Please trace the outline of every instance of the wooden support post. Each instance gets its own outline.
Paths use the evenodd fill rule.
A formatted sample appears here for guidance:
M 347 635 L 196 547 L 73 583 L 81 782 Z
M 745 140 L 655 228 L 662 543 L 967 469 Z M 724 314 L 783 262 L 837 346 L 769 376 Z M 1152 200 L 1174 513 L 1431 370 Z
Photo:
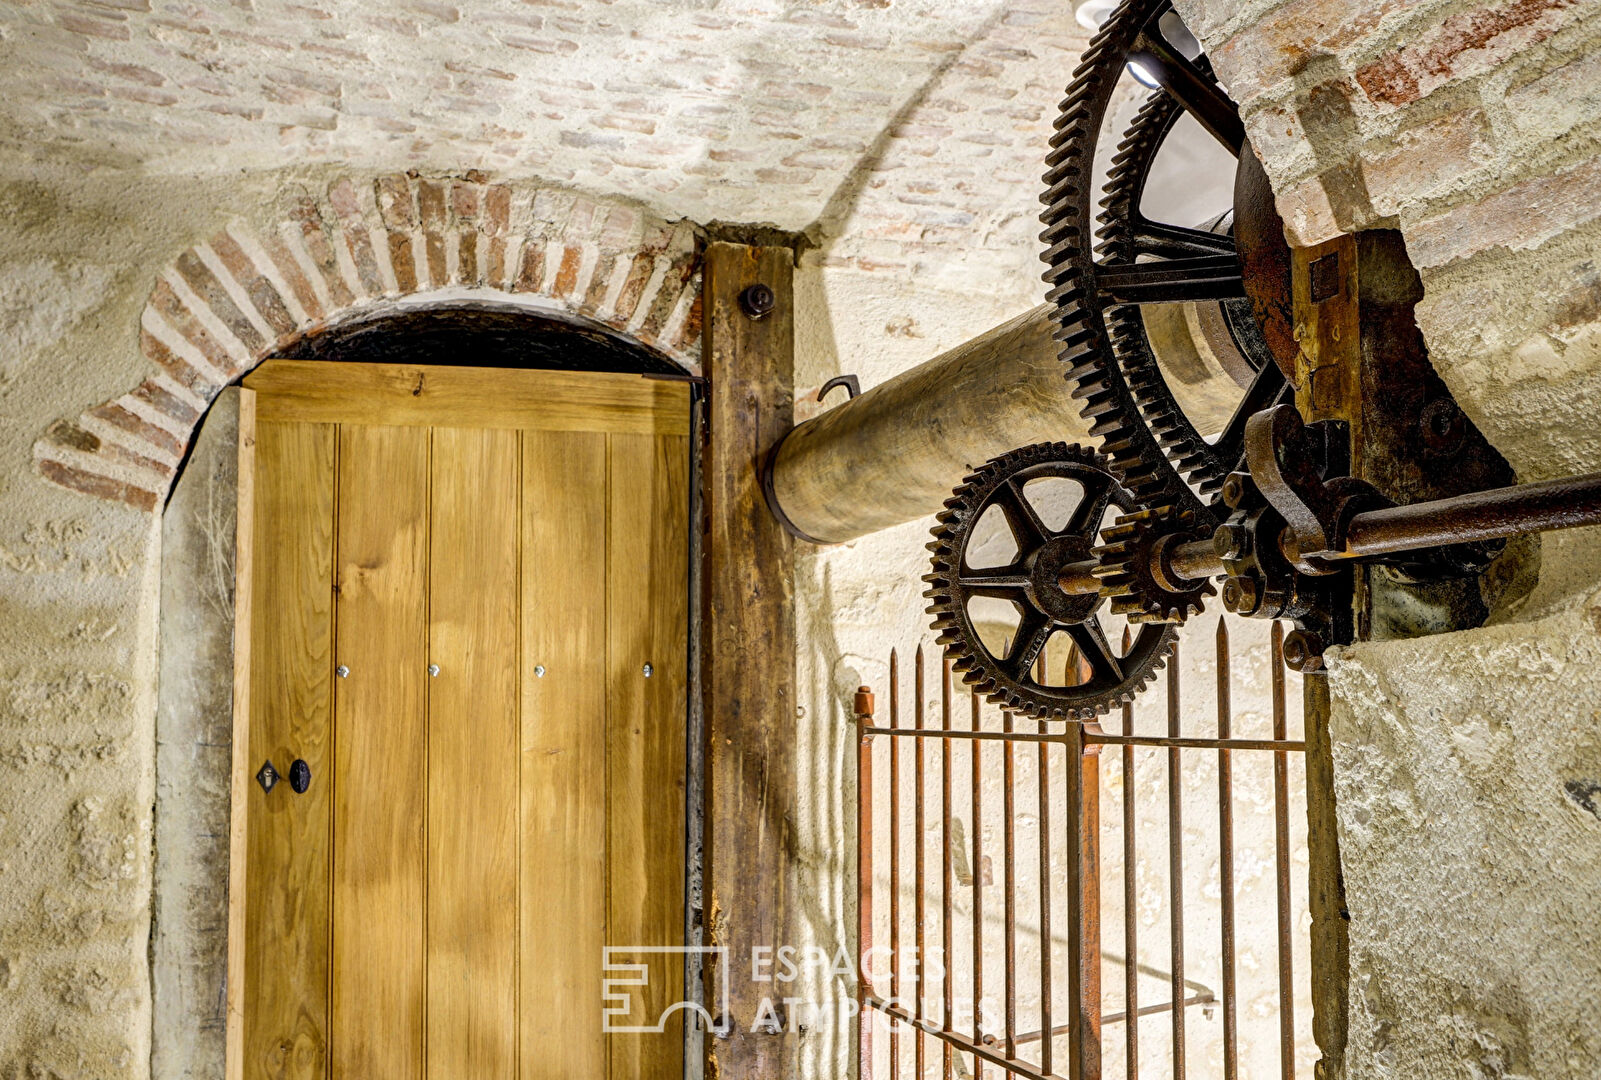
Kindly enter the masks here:
M 766 996 L 782 997 L 782 986 L 750 981 L 752 948 L 792 944 L 793 875 L 790 859 L 795 789 L 795 641 L 792 540 L 765 507 L 758 471 L 767 452 L 791 428 L 793 417 L 793 259 L 791 250 L 717 242 L 708 246 L 703 270 L 704 370 L 708 380 L 707 445 L 702 456 L 705 524 L 703 683 L 707 752 L 705 880 L 709 944 L 727 949 L 726 964 L 708 963 L 707 1004 L 715 1015 L 728 1002 L 721 1035 L 708 1041 L 708 1077 L 778 1079 L 786 1075 L 788 1032 L 758 1029 Z M 771 309 L 755 318 L 741 298 L 753 285 L 770 288 Z
M 1328 676 L 1320 672 L 1304 676 L 1303 686 L 1309 855 L 1309 911 L 1311 918 L 1311 960 L 1314 1039 L 1321 1055 L 1315 1071 L 1318 1080 L 1341 1080 L 1348 1027 L 1349 973 L 1349 930 L 1339 846 L 1332 753 L 1329 731 L 1331 705 Z

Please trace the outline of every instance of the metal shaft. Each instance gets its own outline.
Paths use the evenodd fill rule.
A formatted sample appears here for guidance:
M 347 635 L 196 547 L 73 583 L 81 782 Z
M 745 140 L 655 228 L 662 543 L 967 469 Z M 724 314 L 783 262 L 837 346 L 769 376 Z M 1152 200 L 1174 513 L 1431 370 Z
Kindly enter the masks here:
M 1450 498 L 1369 511 L 1354 516 L 1347 527 L 1345 549 L 1319 555 L 1325 559 L 1357 559 L 1470 542 L 1490 541 L 1541 532 L 1601 524 L 1601 472 L 1574 477 L 1506 487 Z M 1174 575 L 1193 580 L 1216 576 L 1225 571 L 1210 539 L 1174 545 L 1168 555 L 1169 567 Z M 1066 565 L 1060 570 L 1059 585 L 1069 595 L 1087 595 L 1100 591 L 1093 559 Z

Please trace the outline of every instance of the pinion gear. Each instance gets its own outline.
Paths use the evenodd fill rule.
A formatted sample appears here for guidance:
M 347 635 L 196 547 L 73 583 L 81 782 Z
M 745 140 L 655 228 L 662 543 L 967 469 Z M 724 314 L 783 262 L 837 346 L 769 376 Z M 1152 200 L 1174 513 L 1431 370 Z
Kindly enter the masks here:
M 1176 631 L 1166 624 L 1140 627 L 1125 649 L 1115 650 L 1101 622 L 1102 597 L 1096 593 L 1068 594 L 1057 583 L 1062 566 L 1089 560 L 1109 506 L 1128 513 L 1138 507 L 1133 495 L 1119 482 L 1106 458 L 1085 447 L 1055 443 L 1029 446 L 995 458 L 968 476 L 947 502 L 933 531 L 931 572 L 924 578 L 938 640 L 965 682 L 1004 708 L 1039 719 L 1089 720 L 1118 704 L 1130 700 L 1152 679 L 1170 651 Z M 992 507 L 998 508 L 1015 543 L 1017 553 L 1006 566 L 974 567 L 969 559 L 978 525 Z M 1030 481 L 1048 477 L 1074 481 L 1082 494 L 1061 529 L 1050 529 L 1025 489 Z M 1018 625 L 1001 651 L 986 646 L 968 603 L 979 596 L 1010 602 L 1018 614 Z M 1067 634 L 1090 674 L 1067 685 L 1053 685 L 1038 663 L 1051 637 Z
M 1100 563 L 1092 573 L 1101 581 L 1101 595 L 1109 599 L 1112 614 L 1124 616 L 1131 624 L 1160 623 L 1182 624 L 1190 615 L 1201 613 L 1204 598 L 1216 594 L 1211 581 L 1179 578 L 1164 569 L 1167 565 L 1166 554 L 1173 544 L 1201 538 L 1193 513 L 1170 506 L 1160 506 L 1120 516 L 1103 532 L 1104 544 L 1091 551 Z

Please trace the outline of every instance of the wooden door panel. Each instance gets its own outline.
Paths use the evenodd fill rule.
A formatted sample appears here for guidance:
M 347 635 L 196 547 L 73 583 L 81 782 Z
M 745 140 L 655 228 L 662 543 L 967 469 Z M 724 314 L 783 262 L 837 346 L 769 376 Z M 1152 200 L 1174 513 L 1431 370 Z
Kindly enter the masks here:
M 251 544 L 250 700 L 249 752 L 243 767 L 252 775 L 269 759 L 285 777 L 297 757 L 309 762 L 315 782 L 300 796 L 281 781 L 268 794 L 253 778 L 243 785 L 248 823 L 243 976 L 243 1076 L 250 1080 L 311 1080 L 325 1075 L 328 1038 L 328 1012 L 330 744 L 328 736 L 331 713 L 335 428 L 324 424 L 260 423 L 255 434 L 255 498 Z
M 343 427 L 340 432 L 336 631 L 336 661 L 350 672 L 336 682 L 332 1052 L 334 1080 L 412 1080 L 421 1076 L 424 966 L 426 756 L 424 712 L 429 430 L 423 428 Z
M 521 1080 L 563 1080 L 607 1076 L 607 1040 L 601 1028 L 602 955 L 606 939 L 606 602 L 607 471 L 606 436 L 597 432 L 523 432 L 522 669 L 521 803 L 522 807 L 521 925 Z
M 428 679 L 428 773 L 427 1076 L 468 1080 L 512 1080 L 517 1074 L 516 982 L 518 885 L 518 707 L 519 433 L 505 430 L 435 429 L 433 434 L 428 659 L 439 671 Z
M 610 700 L 608 820 L 609 880 L 608 943 L 614 947 L 641 946 L 666 947 L 683 942 L 687 560 L 688 447 L 686 438 L 612 434 L 610 444 L 608 576 L 608 695 Z M 611 1035 L 612 1080 L 666 1080 L 681 1073 L 683 1012 L 670 1017 L 662 1033 Z M 617 959 L 647 965 L 650 981 L 632 1023 L 655 1025 L 666 1009 L 683 998 L 683 956 L 675 953 L 642 953 Z
M 682 1071 L 682 1013 L 659 1034 L 608 1033 L 602 1014 L 607 946 L 673 947 L 683 941 L 688 482 L 686 387 L 568 373 L 545 395 L 526 373 L 513 373 L 508 397 L 492 372 L 407 368 L 408 399 L 399 402 L 394 373 L 338 369 L 332 398 L 313 386 L 322 364 L 253 374 L 260 380 L 250 465 L 241 471 L 243 590 L 236 769 L 253 771 L 269 756 L 281 775 L 303 758 L 313 773 L 307 793 L 235 779 L 239 909 L 232 912 L 229 1079 L 316 1080 L 668 1080 Z M 645 963 L 650 985 L 613 1024 L 652 1024 L 683 994 L 681 955 L 618 952 L 610 964 Z M 360 406 L 366 379 L 377 379 L 377 405 Z

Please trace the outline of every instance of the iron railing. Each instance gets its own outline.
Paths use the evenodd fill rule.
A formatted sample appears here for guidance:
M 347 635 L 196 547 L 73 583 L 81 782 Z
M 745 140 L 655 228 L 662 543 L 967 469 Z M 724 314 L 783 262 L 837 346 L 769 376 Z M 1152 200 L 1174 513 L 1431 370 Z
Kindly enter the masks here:
M 1304 882 L 1297 886 L 1292 864 L 1305 861 L 1305 829 L 1292 827 L 1306 742 L 1290 735 L 1281 626 L 1272 623 L 1266 653 L 1251 669 L 1230 669 L 1230 625 L 1220 619 L 1215 633 L 1216 708 L 1210 735 L 1184 708 L 1178 650 L 1164 668 L 1165 692 L 1122 707 L 1116 732 L 1099 723 L 1024 722 L 965 693 L 968 717 L 960 728 L 949 660 L 941 668 L 938 727 L 930 724 L 923 649 L 914 656 L 912 722 L 905 723 L 897 656 L 890 658 L 887 726 L 876 723 L 871 688 L 858 690 L 855 707 L 858 736 L 858 1074 L 862 1080 L 992 1077 L 1098 1079 L 1107 1076 L 1240 1077 L 1238 942 L 1246 935 L 1255 991 L 1250 1000 L 1253 1063 L 1274 1055 L 1264 1011 L 1277 1013 L 1276 1073 L 1285 1080 L 1300 1074 L 1309 1075 L 1313 1056 L 1305 1031 L 1297 1032 L 1297 953 L 1305 957 Z M 1246 916 L 1237 909 L 1235 754 L 1271 755 L 1272 901 L 1270 915 L 1254 887 Z M 1259 680 L 1268 668 L 1271 730 L 1235 733 L 1231 696 L 1236 679 Z M 1212 757 L 1218 809 L 1211 820 L 1186 819 L 1186 770 L 1197 754 Z M 1217 975 L 1217 992 L 1185 972 L 1196 938 L 1186 938 L 1185 910 L 1215 924 L 1217 953 L 1205 957 L 1206 972 Z M 1141 810 L 1166 821 L 1165 898 L 1152 896 L 1153 857 L 1142 853 Z M 1201 901 L 1185 861 L 1216 851 L 1216 910 Z M 1215 1031 L 1201 1042 L 1214 1054 L 1192 1061 L 1194 1010 L 1221 1012 L 1221 1054 Z M 1141 915 L 1159 900 L 1165 905 L 1167 945 L 1141 934 Z M 1141 802 L 1138 781 L 1165 758 L 1165 800 Z M 1107 906 L 1123 910 L 1116 951 L 1105 949 L 1101 914 Z M 1116 748 L 1121 784 L 1105 793 L 1101 786 L 1104 748 Z M 1271 942 L 1275 986 L 1264 989 L 1256 957 Z M 1102 975 L 1104 967 L 1122 968 L 1121 991 L 1104 1002 Z M 987 851 L 986 830 L 998 814 L 1000 852 Z M 1150 1002 L 1146 993 L 1155 974 L 1166 984 L 1165 1000 Z M 1121 833 L 1121 842 L 1103 850 L 1103 834 Z M 1001 881 L 985 880 L 998 854 Z M 1251 792 L 1265 802 L 1265 780 Z

